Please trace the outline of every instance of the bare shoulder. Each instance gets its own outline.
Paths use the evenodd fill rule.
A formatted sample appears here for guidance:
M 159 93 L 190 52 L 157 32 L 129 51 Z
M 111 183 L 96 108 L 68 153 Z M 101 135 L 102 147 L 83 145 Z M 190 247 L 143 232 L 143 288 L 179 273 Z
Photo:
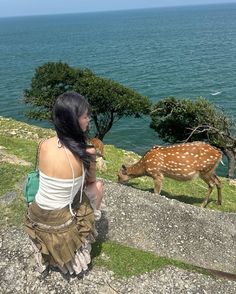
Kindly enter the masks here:
M 44 140 L 39 143 L 40 145 L 40 152 L 44 153 L 45 152 L 51 150 L 53 148 L 55 148 L 57 142 L 57 138 L 56 137 L 52 137 L 48 139 L 46 139 Z

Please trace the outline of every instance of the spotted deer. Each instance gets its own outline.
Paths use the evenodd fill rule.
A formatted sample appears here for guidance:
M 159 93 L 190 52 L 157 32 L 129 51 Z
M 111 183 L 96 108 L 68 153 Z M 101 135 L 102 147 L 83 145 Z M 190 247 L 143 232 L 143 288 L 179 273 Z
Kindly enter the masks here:
M 97 155 L 103 157 L 104 159 L 104 146 L 103 142 L 99 139 L 95 137 L 94 137 L 89 140 L 91 145 L 93 145 L 97 152 Z
M 101 172 L 105 172 L 107 169 L 106 161 L 104 155 L 104 146 L 103 142 L 99 139 L 95 137 L 94 137 L 89 140 L 89 141 L 91 145 L 93 145 L 96 150 L 96 166 L 97 170 Z
M 215 170 L 222 158 L 222 153 L 217 149 L 204 142 L 192 142 L 190 143 L 185 143 L 168 146 L 155 146 L 145 153 L 143 157 L 136 163 L 128 167 L 127 168 L 124 164 L 118 174 L 118 182 L 123 183 L 127 182 L 129 179 L 144 176 L 149 176 L 153 178 L 154 182 L 154 192 L 160 194 L 161 190 L 161 185 L 164 177 L 168 177 L 180 181 L 187 181 L 199 177 L 208 185 L 208 191 L 201 206 L 205 207 L 209 201 L 209 197 L 215 184 L 217 188 L 218 198 L 217 204 L 221 205 L 222 201 L 221 188 L 221 183 L 219 179 L 215 174 Z

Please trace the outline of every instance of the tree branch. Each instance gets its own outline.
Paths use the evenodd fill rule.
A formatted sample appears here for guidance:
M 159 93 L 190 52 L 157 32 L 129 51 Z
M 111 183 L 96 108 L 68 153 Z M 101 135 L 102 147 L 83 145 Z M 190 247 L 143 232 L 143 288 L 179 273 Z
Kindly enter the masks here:
M 233 138 L 232 136 L 221 131 L 219 129 L 212 126 L 206 125 L 200 125 L 192 129 L 190 128 L 192 131 L 188 137 L 188 138 L 182 141 L 183 142 L 188 142 L 188 141 L 194 134 L 198 134 L 202 133 L 207 132 L 207 134 L 212 133 L 212 134 L 216 134 L 220 136 L 221 136 L 221 138 L 225 140 L 226 138 L 232 141 L 234 143 L 231 145 L 227 147 L 231 147 L 236 148 L 236 138 Z

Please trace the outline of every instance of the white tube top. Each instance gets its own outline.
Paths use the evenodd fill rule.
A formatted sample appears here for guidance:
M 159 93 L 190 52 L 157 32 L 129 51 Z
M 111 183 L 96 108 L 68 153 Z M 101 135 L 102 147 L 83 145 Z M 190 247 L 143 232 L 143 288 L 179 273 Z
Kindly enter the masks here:
M 46 176 L 43 172 L 39 171 L 39 175 L 40 179 L 39 184 L 39 189 L 36 195 L 35 200 L 39 207 L 43 209 L 48 210 L 60 209 L 70 204 L 73 200 L 75 196 L 80 188 L 82 184 L 82 176 L 78 177 L 74 179 L 74 184 L 72 196 L 71 200 L 71 192 L 73 184 L 73 179 L 63 179 Z

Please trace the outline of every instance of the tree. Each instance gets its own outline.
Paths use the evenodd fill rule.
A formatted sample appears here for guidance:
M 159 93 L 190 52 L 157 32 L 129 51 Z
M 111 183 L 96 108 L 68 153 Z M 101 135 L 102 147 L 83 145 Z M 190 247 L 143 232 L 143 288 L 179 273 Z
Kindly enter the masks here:
M 132 116 L 139 118 L 143 115 L 149 114 L 151 105 L 151 103 L 149 99 L 126 87 L 109 79 L 106 79 L 98 76 L 88 69 L 72 68 L 66 64 L 61 62 L 55 63 L 50 62 L 36 69 L 35 75 L 32 79 L 31 88 L 26 90 L 25 89 L 24 101 L 37 108 L 31 109 L 27 114 L 28 117 L 36 119 L 50 119 L 50 114 L 55 101 L 56 97 L 64 92 L 74 90 L 87 98 L 91 106 L 91 117 L 96 129 L 96 136 L 102 140 L 106 134 L 117 121 L 123 117 Z
M 73 86 L 76 81 L 75 76 L 75 71 L 66 64 L 61 62 L 49 62 L 37 68 L 33 77 L 31 81 L 31 88 L 24 91 L 24 103 L 29 104 L 33 107 L 26 112 L 26 116 L 38 120 L 51 120 L 51 113 L 56 97 L 61 94 L 67 91 L 73 90 Z
M 151 117 L 151 122 L 150 127 L 155 130 L 163 141 L 173 143 L 179 142 L 196 141 L 196 140 L 207 141 L 214 146 L 221 149 L 227 157 L 228 163 L 228 177 L 233 178 L 234 176 L 236 152 L 236 139 L 232 134 L 234 125 L 233 121 L 228 118 L 223 111 L 212 104 L 212 103 L 201 97 L 194 101 L 187 99 L 177 99 L 173 97 L 169 97 L 154 104 L 150 115 Z

